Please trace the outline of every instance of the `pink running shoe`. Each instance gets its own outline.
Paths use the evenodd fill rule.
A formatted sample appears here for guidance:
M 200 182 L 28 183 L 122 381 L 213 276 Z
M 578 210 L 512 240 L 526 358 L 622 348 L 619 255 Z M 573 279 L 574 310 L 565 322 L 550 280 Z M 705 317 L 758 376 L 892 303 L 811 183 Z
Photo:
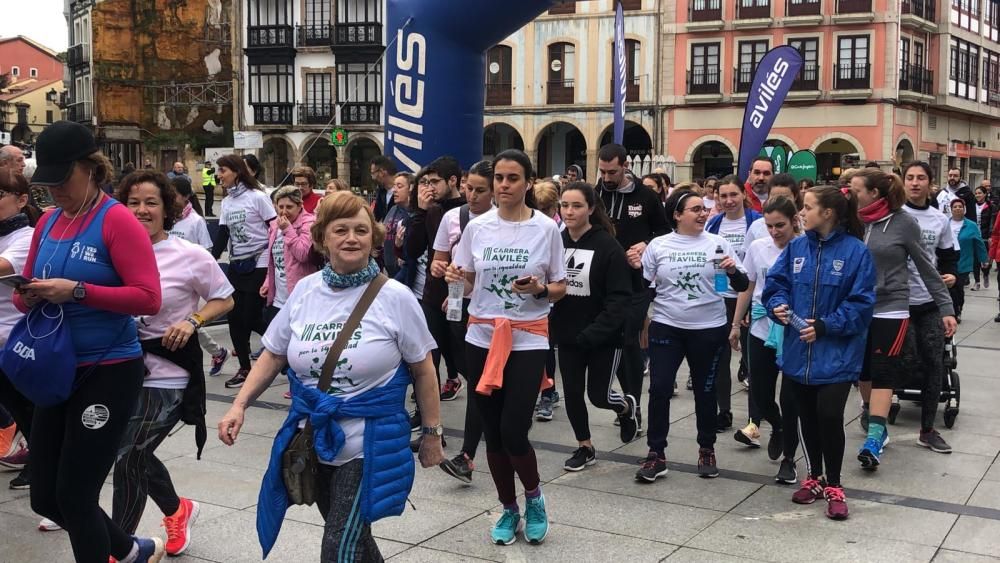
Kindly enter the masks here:
M 828 486 L 823 489 L 823 495 L 827 501 L 826 517 L 835 520 L 844 520 L 848 518 L 848 508 L 845 495 L 842 487 Z
M 824 496 L 824 490 L 826 483 L 820 480 L 808 478 L 802 482 L 800 489 L 793 494 L 792 501 L 798 504 L 811 504 Z

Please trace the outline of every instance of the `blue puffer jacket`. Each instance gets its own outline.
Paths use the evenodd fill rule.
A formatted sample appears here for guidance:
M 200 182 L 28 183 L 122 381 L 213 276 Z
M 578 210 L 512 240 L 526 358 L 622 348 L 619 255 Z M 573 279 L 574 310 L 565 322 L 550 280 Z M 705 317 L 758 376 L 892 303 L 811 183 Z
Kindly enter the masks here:
M 710 218 L 706 224 L 705 229 L 708 232 L 714 234 L 719 234 L 721 223 L 726 214 L 720 213 Z M 746 228 L 749 229 L 753 222 L 762 217 L 763 215 L 753 209 L 747 208 L 745 210 Z
M 281 472 L 282 456 L 298 429 L 299 422 L 308 416 L 312 424 L 316 450 L 320 461 L 332 461 L 344 446 L 345 437 L 337 420 L 345 418 L 365 418 L 364 461 L 360 500 L 362 518 L 368 523 L 390 516 L 402 514 L 413 483 L 415 463 L 409 447 L 410 435 L 409 421 L 405 406 L 406 391 L 411 379 L 408 365 L 402 362 L 393 378 L 385 385 L 371 389 L 347 400 L 306 387 L 290 372 L 289 379 L 293 398 L 289 414 L 275 438 L 267 471 L 264 475 L 257 508 L 257 525 L 258 537 L 265 559 L 276 541 L 289 503 Z
M 864 359 L 867 332 L 874 313 L 876 274 L 871 255 L 863 242 L 841 230 L 835 230 L 823 241 L 812 231 L 791 241 L 769 271 L 762 297 L 770 317 L 776 320 L 772 310 L 786 304 L 803 319 L 817 319 L 816 325 L 818 338 L 811 344 L 804 343 L 795 329 L 784 330 L 783 355 L 779 363 L 784 374 L 803 384 L 814 385 L 857 381 Z

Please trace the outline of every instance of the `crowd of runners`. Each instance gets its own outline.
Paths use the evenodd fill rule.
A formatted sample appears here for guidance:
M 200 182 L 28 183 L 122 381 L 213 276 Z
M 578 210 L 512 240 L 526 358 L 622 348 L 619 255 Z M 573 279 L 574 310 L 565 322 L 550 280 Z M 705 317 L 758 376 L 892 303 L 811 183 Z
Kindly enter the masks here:
M 575 449 L 562 467 L 579 472 L 599 461 L 586 403 L 609 412 L 624 444 L 645 437 L 649 454 L 624 478 L 648 485 L 667 475 L 671 399 L 681 393 L 694 394 L 697 452 L 672 450 L 671 459 L 696 462 L 699 476 L 714 479 L 726 465 L 715 444 L 730 434 L 740 447 L 764 449 L 795 504 L 823 503 L 825 516 L 841 521 L 850 515 L 841 477 L 846 451 L 866 470 L 892 471 L 889 422 L 895 392 L 917 373 L 922 407 L 918 443 L 936 453 L 952 452 L 936 425 L 942 385 L 947 387 L 945 351 L 961 320 L 965 291 L 989 290 L 992 263 L 1000 259 L 1000 190 L 965 185 L 956 169 L 939 188 L 930 165 L 916 161 L 890 172 L 873 163 L 820 186 L 777 173 L 768 157 L 756 158 L 746 179 L 732 175 L 675 185 L 660 171 L 639 178 L 627 168 L 627 148 L 613 143 L 600 148 L 595 182 L 575 165 L 556 178 L 538 178 L 527 154 L 511 149 L 466 169 L 446 155 L 417 170 L 402 171 L 387 157 L 372 159 L 373 202 L 332 181 L 321 195 L 314 170 L 297 166 L 275 190 L 261 184 L 261 165 L 253 156 L 223 155 L 193 183 L 180 163 L 167 175 L 145 168 L 119 178 L 85 126 L 59 121 L 38 136 L 37 167 L 29 179 L 17 150 L 0 149 L 0 365 L 0 466 L 11 471 L 10 488 L 27 489 L 42 531 L 66 530 L 77 561 L 135 563 L 183 553 L 191 544 L 200 506 L 177 491 L 155 451 L 180 423 L 193 426 L 199 459 L 213 423 L 225 445 L 236 443 L 250 406 L 280 374 L 289 380 L 289 416 L 278 431 L 261 490 L 257 527 L 265 555 L 273 547 L 288 505 L 315 504 L 324 518 L 321 561 L 382 561 L 369 524 L 404 511 L 417 460 L 472 487 L 475 464 L 486 462 L 503 510 L 488 535 L 497 545 L 543 542 L 549 532 L 548 507 L 529 435 L 532 425 L 552 420 L 554 406 L 564 405 Z M 240 391 L 222 420 L 205 422 L 206 377 L 221 376 L 233 355 L 237 363 L 224 385 Z M 441 403 L 457 400 L 464 413 L 463 438 L 446 457 Z M 166 539 L 134 536 L 149 498 L 162 513 Z M 858 396 L 865 439 L 852 443 L 843 431 Z M 233 348 L 220 346 L 201 328 L 220 318 L 227 324 Z M 97 500 L 108 474 L 114 483 L 110 517 Z M 208 227 L 216 186 L 222 189 L 214 237 Z M 733 398 L 747 403 L 748 420 L 734 421 Z

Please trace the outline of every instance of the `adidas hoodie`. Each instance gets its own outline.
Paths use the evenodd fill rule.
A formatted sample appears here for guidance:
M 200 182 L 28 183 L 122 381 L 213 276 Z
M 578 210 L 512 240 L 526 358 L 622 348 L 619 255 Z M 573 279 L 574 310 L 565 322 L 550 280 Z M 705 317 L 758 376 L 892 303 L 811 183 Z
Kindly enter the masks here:
M 601 226 L 592 226 L 577 242 L 571 239 L 568 228 L 562 232 L 564 255 L 567 271 L 567 295 L 553 305 L 549 325 L 552 342 L 557 345 L 561 343 L 603 347 L 607 346 L 618 347 L 622 345 L 624 324 L 632 294 L 631 268 L 627 264 L 625 251 L 614 237 Z

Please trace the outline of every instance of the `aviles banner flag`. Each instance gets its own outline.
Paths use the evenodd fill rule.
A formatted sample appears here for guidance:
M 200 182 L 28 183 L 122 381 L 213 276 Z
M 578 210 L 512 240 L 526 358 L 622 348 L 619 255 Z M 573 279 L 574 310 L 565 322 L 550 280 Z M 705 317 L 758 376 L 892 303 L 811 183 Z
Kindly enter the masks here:
M 737 174 L 742 179 L 746 180 L 752 162 L 761 150 L 786 96 L 803 65 L 803 59 L 798 50 L 790 46 L 784 45 L 772 49 L 765 54 L 758 65 L 746 105 L 741 134 Z
M 627 80 L 627 63 L 625 46 L 623 9 L 619 0 L 616 7 L 614 42 L 615 48 L 614 97 L 614 108 L 613 143 L 623 144 Z

